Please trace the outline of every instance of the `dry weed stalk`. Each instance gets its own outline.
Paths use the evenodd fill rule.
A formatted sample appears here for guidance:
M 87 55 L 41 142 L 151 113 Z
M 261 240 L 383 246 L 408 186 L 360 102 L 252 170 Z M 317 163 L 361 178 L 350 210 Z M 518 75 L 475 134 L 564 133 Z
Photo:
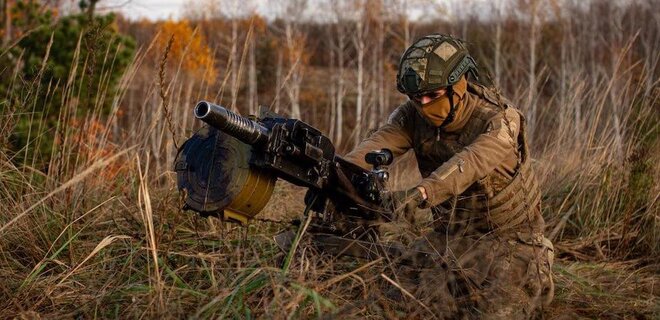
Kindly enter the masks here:
M 158 303 L 157 313 L 160 314 L 164 312 L 163 287 L 159 265 L 160 261 L 158 253 L 158 245 L 156 241 L 155 231 L 153 217 L 153 211 L 149 189 L 147 182 L 149 163 L 149 157 L 147 157 L 145 168 L 143 173 L 139 156 L 136 156 L 136 164 L 138 172 L 139 184 L 139 188 L 138 197 L 139 207 L 145 230 L 147 241 L 151 255 L 153 267 L 152 277 L 155 281 L 155 287 Z
M 165 70 L 169 53 L 171 49 L 172 45 L 174 41 L 174 35 L 172 35 L 168 41 L 166 48 L 164 50 L 162 59 L 160 63 L 159 72 L 159 80 L 160 96 L 162 100 L 162 105 L 165 113 L 165 117 L 168 125 L 168 128 L 172 136 L 172 140 L 176 150 L 178 146 L 176 139 L 176 132 L 172 121 L 172 117 L 171 113 L 169 109 L 169 102 L 168 91 L 169 85 L 165 85 Z

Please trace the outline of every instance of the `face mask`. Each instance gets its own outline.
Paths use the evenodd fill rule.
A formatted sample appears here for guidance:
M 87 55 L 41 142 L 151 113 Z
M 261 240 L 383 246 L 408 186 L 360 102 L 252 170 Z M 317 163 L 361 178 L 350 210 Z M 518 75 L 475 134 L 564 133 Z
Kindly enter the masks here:
M 449 98 L 446 94 L 419 107 L 420 111 L 425 118 L 435 126 L 437 127 L 441 126 L 450 113 L 450 103 Z M 466 91 L 467 91 L 467 80 L 463 76 L 460 81 L 453 86 L 453 97 L 454 107 L 457 111 L 461 108 L 461 104 Z

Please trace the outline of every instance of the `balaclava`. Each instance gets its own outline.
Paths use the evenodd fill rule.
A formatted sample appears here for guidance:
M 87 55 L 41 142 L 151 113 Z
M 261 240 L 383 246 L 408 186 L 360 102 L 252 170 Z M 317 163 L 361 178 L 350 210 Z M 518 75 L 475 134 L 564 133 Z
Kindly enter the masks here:
M 455 115 L 462 109 L 462 105 L 467 89 L 467 79 L 463 76 L 457 83 L 453 85 L 453 89 L 440 97 L 425 104 L 420 104 L 418 109 L 423 116 L 432 124 L 437 127 L 446 126 L 456 119 L 451 119 L 447 120 L 451 110 L 451 106 L 448 95 L 451 94 L 453 98 L 453 102 L 455 110 Z

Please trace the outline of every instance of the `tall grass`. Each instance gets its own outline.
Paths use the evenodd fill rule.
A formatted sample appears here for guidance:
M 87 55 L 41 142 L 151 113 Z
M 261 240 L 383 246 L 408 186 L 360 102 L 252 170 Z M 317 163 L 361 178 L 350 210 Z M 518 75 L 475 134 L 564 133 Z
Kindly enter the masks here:
M 593 79 L 585 79 L 576 74 L 571 85 L 577 88 L 568 96 L 551 102 L 545 107 L 546 113 L 558 113 L 556 127 L 544 129 L 543 133 L 547 138 L 546 143 L 537 148 L 537 168 L 545 194 L 545 215 L 551 227 L 550 234 L 554 240 L 571 240 L 571 250 L 586 249 L 592 259 L 643 257 L 652 257 L 660 253 L 658 182 L 657 160 L 660 153 L 659 135 L 660 129 L 658 108 L 660 96 L 657 77 L 650 70 L 635 68 L 622 63 L 627 55 L 627 51 L 635 40 L 631 41 L 617 53 L 618 59 L 613 69 Z M 660 57 L 651 57 L 652 65 L 658 65 Z M 581 108 L 582 117 L 575 117 L 576 108 Z M 652 83 L 647 88 L 643 83 Z
M 380 259 L 372 262 L 324 256 L 305 244 L 305 238 L 289 258 L 275 247 L 271 237 L 285 225 L 257 221 L 244 228 L 181 211 L 182 201 L 175 188 L 174 174 L 170 171 L 176 143 L 190 134 L 194 125 L 188 108 L 197 99 L 192 92 L 208 92 L 207 84 L 191 82 L 179 69 L 164 71 L 161 64 L 159 81 L 144 81 L 157 78 L 152 45 L 139 52 L 121 80 L 117 94 L 111 97 L 113 108 L 108 116 L 101 112 L 102 101 L 80 115 L 76 101 L 81 90 L 75 86 L 76 66 L 67 81 L 41 87 L 36 81 L 17 97 L 4 97 L 0 135 L 0 309 L 1 317 L 92 318 L 223 318 L 308 318 L 334 314 L 335 318 L 429 316 L 421 301 L 400 289 L 396 267 Z M 593 317 L 657 317 L 659 233 L 658 187 L 660 153 L 657 67 L 660 57 L 630 62 L 628 48 L 640 39 L 632 38 L 616 55 L 614 67 L 593 78 L 583 77 L 585 70 L 576 69 L 567 77 L 569 93 L 539 101 L 540 121 L 535 130 L 534 165 L 543 186 L 544 214 L 562 260 L 555 268 L 558 290 L 556 302 L 546 313 Z M 275 194 L 261 216 L 278 221 L 298 217 L 302 212 L 302 190 L 279 182 Z M 65 91 L 56 128 L 41 128 L 46 113 L 35 113 L 36 96 L 45 91 L 48 98 L 56 87 Z M 34 119 L 27 144 L 10 150 L 8 140 L 19 117 Z M 50 135 L 55 139 L 47 155 L 41 155 L 37 146 Z M 521 101 L 528 93 L 522 87 L 510 90 L 515 101 Z M 405 163 L 394 169 L 399 176 L 411 176 Z M 18 65 L 13 79 L 2 79 L 11 85 L 21 80 Z M 46 168 L 38 166 L 39 159 L 50 159 Z M 141 97 L 129 96 L 138 87 Z

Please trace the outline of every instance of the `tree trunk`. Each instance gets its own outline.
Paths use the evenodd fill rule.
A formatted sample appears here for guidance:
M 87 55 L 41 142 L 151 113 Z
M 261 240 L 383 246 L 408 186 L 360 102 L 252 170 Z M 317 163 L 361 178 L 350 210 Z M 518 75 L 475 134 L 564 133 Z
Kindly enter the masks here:
M 356 29 L 354 41 L 357 53 L 357 80 L 356 89 L 357 93 L 356 102 L 356 117 L 354 133 L 354 146 L 357 146 L 362 137 L 363 113 L 364 90 L 363 86 L 364 74 L 364 59 L 366 47 L 365 40 L 365 35 L 368 31 L 368 23 L 366 27 L 363 21 L 366 14 L 362 14 L 357 20 L 356 25 Z M 366 11 L 366 8 L 360 8 L 360 10 Z
M 497 14 L 496 23 L 495 42 L 494 63 L 494 71 L 495 75 L 494 84 L 497 87 L 501 89 L 501 55 L 502 33 L 502 18 L 503 20 L 502 9 L 503 3 L 499 0 L 496 4 L 496 10 Z
M 328 125 L 328 135 L 331 139 L 335 136 L 337 103 L 336 99 L 337 97 L 337 83 L 336 78 L 337 78 L 335 50 L 337 45 L 334 38 L 333 34 L 332 26 L 328 30 L 328 35 L 326 38 L 330 40 L 329 47 L 330 45 L 329 56 L 329 73 L 331 77 L 330 85 L 329 89 L 330 105 L 330 115 Z
M 385 34 L 387 33 L 385 19 L 383 18 L 384 10 L 382 2 L 379 4 L 381 5 L 379 14 L 378 27 L 377 62 L 377 71 L 376 78 L 378 85 L 378 111 L 376 117 L 377 119 L 373 128 L 379 127 L 385 121 L 386 109 L 389 103 L 387 97 L 390 95 L 385 93 L 385 81 L 386 77 L 385 70 L 385 61 L 386 61 L 384 48 L 385 40 Z
M 345 93 L 344 64 L 344 52 L 346 40 L 345 37 L 345 31 L 341 21 L 339 21 L 337 25 L 337 65 L 338 69 L 337 84 L 336 111 L 336 131 L 335 144 L 337 145 L 341 144 L 343 137 L 343 101 Z
M 258 97 L 257 86 L 256 71 L 255 42 L 254 37 L 252 37 L 249 44 L 249 72 L 248 76 L 249 86 L 249 113 L 255 115 L 257 112 Z
M 238 50 L 237 46 L 238 42 L 238 20 L 234 18 L 231 23 L 231 45 L 230 49 L 231 73 L 231 87 L 230 94 L 231 98 L 230 107 L 231 110 L 236 111 L 237 109 L 237 100 L 239 85 L 238 80 L 239 78 L 238 73 L 240 72 L 239 67 L 238 56 L 237 52 Z
M 371 131 L 377 127 L 381 116 L 384 103 L 383 98 L 383 75 L 382 73 L 384 34 L 384 21 L 382 4 L 382 0 L 375 0 L 369 4 L 371 12 L 371 23 L 375 28 L 373 38 L 374 55 L 371 56 L 371 70 L 370 81 L 371 87 L 370 89 L 372 97 L 375 97 L 373 103 L 370 105 L 369 110 L 368 129 Z
M 403 18 L 404 40 L 404 47 L 409 47 L 411 43 L 411 39 L 410 21 L 408 17 L 408 11 L 407 13 L 408 5 L 408 0 L 403 0 L 402 4 L 403 6 L 402 10 Z
M 278 50 L 277 60 L 276 73 L 276 79 L 274 109 L 274 113 L 279 113 L 281 106 L 281 100 L 280 93 L 282 88 L 283 82 L 282 76 L 283 62 L 283 58 L 281 50 Z
M 303 46 L 298 35 L 297 30 L 294 30 L 293 22 L 287 19 L 285 30 L 286 42 L 288 51 L 289 69 L 290 76 L 286 84 L 287 92 L 291 104 L 290 115 L 293 118 L 299 119 L 301 115 L 300 110 L 299 99 L 300 87 L 302 79 L 301 68 L 303 49 L 299 46 Z
M 363 85 L 364 69 L 363 64 L 364 58 L 363 47 L 359 51 L 358 56 L 357 79 L 357 86 L 356 109 L 356 117 L 354 135 L 354 145 L 358 144 L 361 138 L 361 134 L 363 106 L 363 99 L 364 94 Z
M 368 106 L 368 110 L 367 121 L 368 130 L 375 128 L 378 120 L 379 98 L 378 94 L 379 92 L 379 83 L 380 83 L 378 75 L 378 65 L 380 61 L 378 44 L 376 43 L 374 50 L 375 55 L 371 57 L 371 61 L 369 79 L 367 82 L 369 83 L 369 90 L 372 100 Z M 376 37 L 376 42 L 378 39 Z
M 530 24 L 529 47 L 529 64 L 528 83 L 529 81 L 527 104 L 528 102 L 528 139 L 533 142 L 533 138 L 536 124 L 536 58 L 537 35 L 538 31 L 537 20 L 537 0 L 531 0 L 530 5 Z
M 96 5 L 99 0 L 90 0 L 89 2 L 89 6 L 87 9 L 87 14 L 90 22 L 91 22 L 94 16 L 95 10 Z

